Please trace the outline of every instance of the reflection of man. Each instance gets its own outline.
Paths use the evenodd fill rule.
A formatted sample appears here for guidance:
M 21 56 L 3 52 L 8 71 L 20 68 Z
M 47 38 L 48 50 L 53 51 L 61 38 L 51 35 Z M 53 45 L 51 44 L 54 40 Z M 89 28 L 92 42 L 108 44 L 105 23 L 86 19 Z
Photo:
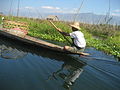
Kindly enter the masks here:
M 79 78 L 80 75 L 83 71 L 82 67 L 86 64 L 82 64 L 78 66 L 80 67 L 76 67 L 69 65 L 71 64 L 64 63 L 61 68 L 62 69 L 60 69 L 55 72 L 54 71 L 52 78 L 53 76 L 56 80 L 57 79 L 56 76 L 57 75 L 63 79 L 64 79 L 64 82 L 63 87 L 68 88 L 72 85 L 73 85 L 77 78 Z M 67 69 L 67 73 L 66 71 Z
M 66 76 L 65 83 L 65 84 L 69 85 L 68 86 L 73 84 L 77 78 L 79 78 L 80 75 L 83 71 L 83 69 L 77 69 L 75 72 L 74 70 L 72 74 L 70 74 L 67 78 Z
M 63 73 L 59 73 L 59 76 L 64 79 L 64 84 L 62 85 L 66 88 L 68 88 L 72 85 L 73 85 L 77 78 L 79 78 L 80 75 L 83 71 L 82 66 L 78 68 L 72 67 L 72 66 L 67 64 L 63 64 L 62 67 L 61 72 L 62 70 L 66 70 L 70 73 L 67 74 Z M 60 72 L 60 71 L 59 70 L 59 72 Z M 58 73 L 58 72 L 57 71 L 57 73 Z

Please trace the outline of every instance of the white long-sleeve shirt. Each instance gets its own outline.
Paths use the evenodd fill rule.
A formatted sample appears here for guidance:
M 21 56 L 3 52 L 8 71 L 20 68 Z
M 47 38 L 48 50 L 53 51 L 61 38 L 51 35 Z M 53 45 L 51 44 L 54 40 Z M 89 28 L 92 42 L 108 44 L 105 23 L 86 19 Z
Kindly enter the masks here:
M 81 31 L 75 31 L 71 33 L 70 34 L 71 38 L 74 38 L 74 44 L 78 47 L 84 48 L 86 46 L 86 42 L 83 34 Z

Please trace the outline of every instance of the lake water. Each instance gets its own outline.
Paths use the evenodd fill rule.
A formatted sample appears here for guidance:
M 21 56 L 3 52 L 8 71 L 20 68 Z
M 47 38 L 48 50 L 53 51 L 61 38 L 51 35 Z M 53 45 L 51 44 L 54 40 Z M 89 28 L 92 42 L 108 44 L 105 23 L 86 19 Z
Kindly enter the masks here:
M 49 50 L 34 46 L 30 45 L 23 44 L 23 43 L 11 40 L 4 37 L 0 37 L 0 90 L 120 90 L 120 63 L 112 56 L 107 55 L 104 53 L 100 51 L 98 51 L 92 48 L 86 48 L 85 52 L 89 52 L 91 55 L 88 57 L 80 57 L 77 55 L 69 55 L 67 54 L 50 51 Z

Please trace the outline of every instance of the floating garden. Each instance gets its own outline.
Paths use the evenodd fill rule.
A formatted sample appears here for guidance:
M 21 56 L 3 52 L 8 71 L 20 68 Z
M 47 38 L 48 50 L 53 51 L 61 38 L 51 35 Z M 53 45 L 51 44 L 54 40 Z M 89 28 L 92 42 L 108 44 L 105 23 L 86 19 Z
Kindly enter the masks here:
M 81 31 L 84 33 L 86 40 L 88 48 L 89 47 L 93 47 L 99 50 L 101 50 L 109 54 L 111 54 L 119 58 L 120 58 L 120 26 L 118 25 L 112 25 L 106 24 L 94 25 L 84 24 L 80 23 L 82 24 L 80 25 L 82 29 Z M 64 37 L 56 30 L 55 29 L 50 23 L 49 21 L 45 20 L 36 19 L 23 17 L 11 17 L 13 16 L 9 17 L 5 16 L 5 20 L 19 22 L 17 21 L 27 23 L 28 25 L 27 30 L 28 28 L 28 35 L 31 36 L 38 38 L 40 38 L 48 40 L 56 41 L 66 43 L 68 45 L 70 45 Z M 71 22 L 54 21 L 53 23 L 59 28 L 61 28 L 63 31 L 68 32 L 68 33 L 72 31 L 69 25 Z M 67 39 L 69 39 L 71 41 L 70 37 L 67 37 Z M 6 22 L 4 22 L 4 25 L 6 25 Z M 11 26 L 10 28 L 12 28 Z

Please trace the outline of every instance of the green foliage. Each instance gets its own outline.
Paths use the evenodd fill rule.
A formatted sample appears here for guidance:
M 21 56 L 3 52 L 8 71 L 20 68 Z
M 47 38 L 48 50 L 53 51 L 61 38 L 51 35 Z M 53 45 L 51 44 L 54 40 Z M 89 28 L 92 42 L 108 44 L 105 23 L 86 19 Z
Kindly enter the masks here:
M 81 24 L 81 26 L 82 30 L 80 30 L 84 33 L 87 44 L 87 46 L 91 47 L 95 47 L 96 49 L 101 50 L 107 53 L 114 55 L 118 57 L 120 57 L 120 33 L 119 29 L 120 31 L 120 26 L 116 26 L 103 24 L 97 25 Z M 27 22 L 29 24 L 29 28 L 28 35 L 38 38 L 41 38 L 50 40 L 55 41 L 64 42 L 69 45 L 65 38 L 56 30 L 55 29 L 49 22 L 50 21 L 42 20 L 38 20 L 30 18 L 16 17 L 5 17 L 10 20 L 17 21 Z M 57 27 L 62 29 L 64 31 L 69 33 L 70 31 L 71 33 L 71 29 L 68 25 L 68 23 L 62 22 L 54 22 L 54 23 Z M 71 40 L 70 37 L 66 37 L 70 40 Z
M 0 16 L 0 25 L 2 22 L 2 16 Z
M 94 25 L 88 24 L 82 26 L 89 32 L 93 34 L 92 35 L 96 36 L 100 38 L 105 38 L 109 36 L 111 37 L 112 36 L 116 36 L 118 33 L 120 29 L 120 26 L 119 25 L 115 25 L 103 24 L 96 25 L 92 24 Z
M 87 44 L 89 46 L 95 47 L 96 49 L 101 50 L 105 52 L 113 55 L 117 57 L 120 57 L 120 30 L 119 32 L 120 28 L 119 26 L 107 25 L 105 24 L 103 25 L 98 26 L 100 25 L 83 25 L 85 31 L 88 32 L 90 32 L 85 36 L 87 36 Z M 90 37 L 89 37 L 88 37 L 90 34 L 91 32 L 91 35 Z M 93 36 L 95 37 L 90 38 L 92 36 Z
M 29 24 L 30 28 L 29 26 L 29 31 L 28 35 L 33 36 L 39 38 L 47 39 L 61 42 L 67 42 L 65 38 L 64 40 L 64 37 L 56 30 L 55 29 L 50 23 L 51 22 L 47 21 L 43 20 L 43 21 L 38 22 L 40 21 L 31 21 Z M 63 30 L 67 31 L 65 32 L 70 32 L 70 30 L 68 26 L 65 26 L 65 24 L 60 22 L 54 22 L 55 25 Z M 68 39 L 70 39 L 69 37 Z
M 106 45 L 111 46 L 111 50 L 112 49 L 110 52 L 111 54 L 116 56 L 119 57 L 120 57 L 120 36 L 113 36 L 115 37 L 110 37 L 106 39 L 108 40 L 105 40 Z

